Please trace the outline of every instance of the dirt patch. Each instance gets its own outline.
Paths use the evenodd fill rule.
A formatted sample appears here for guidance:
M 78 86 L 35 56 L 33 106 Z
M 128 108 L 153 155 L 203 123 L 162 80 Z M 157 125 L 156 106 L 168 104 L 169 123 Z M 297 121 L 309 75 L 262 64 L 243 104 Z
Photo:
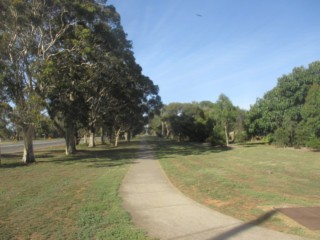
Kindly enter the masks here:
M 218 207 L 223 207 L 231 204 L 231 202 L 229 201 L 223 201 L 215 199 L 208 198 L 204 200 L 204 204 L 209 205 L 210 205 Z
M 291 208 L 276 208 L 276 210 L 282 213 L 291 218 L 300 224 L 306 227 L 311 230 L 320 230 L 320 207 L 295 207 Z
M 32 236 L 31 234 L 30 239 L 35 240 L 40 240 L 45 239 L 44 236 L 43 237 L 40 233 L 34 232 L 36 233 L 32 233 Z

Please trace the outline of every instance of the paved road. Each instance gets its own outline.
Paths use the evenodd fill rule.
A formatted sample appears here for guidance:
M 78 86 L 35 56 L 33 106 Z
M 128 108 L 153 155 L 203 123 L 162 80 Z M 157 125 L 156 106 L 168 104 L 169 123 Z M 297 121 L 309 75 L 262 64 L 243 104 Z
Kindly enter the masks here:
M 295 236 L 285 234 L 260 227 L 254 226 L 264 221 L 272 216 L 276 212 L 270 212 L 251 223 L 246 223 L 220 213 L 198 203 L 185 196 L 172 185 L 166 176 L 157 160 L 154 160 L 152 149 L 144 143 L 142 146 L 140 158 L 131 166 L 124 180 L 120 189 L 120 195 L 123 200 L 123 205 L 127 211 L 131 214 L 134 224 L 138 227 L 147 231 L 150 236 L 162 239 L 199 240 L 207 239 L 214 240 L 230 239 L 245 240 L 251 239 L 260 240 L 270 239 L 293 240 L 302 239 Z
M 63 139 L 54 139 L 52 140 L 37 140 L 33 142 L 35 150 L 43 148 L 45 148 L 57 146 L 61 146 L 65 144 L 65 140 Z M 14 143 L 9 143 L 1 144 L 1 153 L 3 154 L 10 153 L 23 152 L 23 143 L 21 140 L 20 142 Z

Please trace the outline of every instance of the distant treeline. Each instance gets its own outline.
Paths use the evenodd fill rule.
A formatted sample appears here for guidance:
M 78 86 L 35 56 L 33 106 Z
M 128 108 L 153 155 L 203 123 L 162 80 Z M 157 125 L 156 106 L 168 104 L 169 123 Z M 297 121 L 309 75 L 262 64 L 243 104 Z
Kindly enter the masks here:
M 221 94 L 216 104 L 208 101 L 188 103 L 171 103 L 163 108 L 161 114 L 152 121 L 150 126 L 153 132 L 169 138 L 175 138 L 178 140 L 185 140 L 205 142 L 210 142 L 215 145 L 228 145 L 229 141 L 240 142 L 257 139 L 280 146 L 286 146 L 320 148 L 320 62 L 318 61 L 310 64 L 307 68 L 302 67 L 294 68 L 292 72 L 279 78 L 276 87 L 267 93 L 246 111 L 234 106 L 227 96 Z

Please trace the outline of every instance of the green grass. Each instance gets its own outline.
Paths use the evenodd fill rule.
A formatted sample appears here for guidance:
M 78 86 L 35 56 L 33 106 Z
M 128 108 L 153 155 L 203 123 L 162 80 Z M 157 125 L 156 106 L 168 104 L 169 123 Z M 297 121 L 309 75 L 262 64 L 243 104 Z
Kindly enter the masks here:
M 214 148 L 198 144 L 186 143 L 175 143 L 167 141 L 158 142 L 156 149 L 158 159 L 174 185 L 187 195 L 196 200 L 224 213 L 246 221 L 253 221 L 277 207 L 300 206 L 319 206 L 320 200 L 320 153 L 300 150 L 277 148 L 271 146 L 250 144 L 231 148 Z M 320 239 L 320 233 L 311 231 L 301 226 L 277 212 L 267 220 L 259 224 L 276 230 L 311 238 Z
M 138 144 L 135 142 L 130 144 L 122 144 L 118 149 L 112 149 L 102 145 L 92 150 L 81 146 L 79 153 L 73 156 L 65 156 L 63 148 L 43 150 L 36 153 L 37 162 L 28 166 L 20 165 L 20 156 L 11 154 L 2 156 L 2 165 L 0 169 L 0 239 L 138 239 L 148 239 L 144 232 L 134 228 L 128 215 L 121 206 L 121 200 L 118 195 L 120 184 L 138 150 Z

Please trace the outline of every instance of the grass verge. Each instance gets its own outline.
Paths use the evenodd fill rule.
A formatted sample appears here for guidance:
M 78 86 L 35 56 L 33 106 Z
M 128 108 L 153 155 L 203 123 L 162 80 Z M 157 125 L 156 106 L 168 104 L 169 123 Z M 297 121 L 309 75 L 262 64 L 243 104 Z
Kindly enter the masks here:
M 127 213 L 122 208 L 118 192 L 121 182 L 138 150 L 137 141 L 129 144 L 123 144 L 118 149 L 113 149 L 102 146 L 92 149 L 80 147 L 79 153 L 73 156 L 65 156 L 63 148 L 59 148 L 37 151 L 36 156 L 37 162 L 28 166 L 20 165 L 20 155 L 9 154 L 2 157 L 2 165 L 0 169 L 0 239 L 106 239 L 130 239 L 143 240 L 148 239 L 144 232 L 134 228 Z
M 219 211 L 245 221 L 255 221 L 265 214 L 272 212 L 275 207 L 304 206 L 319 206 L 320 200 L 320 169 L 319 152 L 308 152 L 300 150 L 278 148 L 262 145 L 252 145 L 236 146 L 232 148 L 214 148 L 198 144 L 186 143 L 175 143 L 167 141 L 159 141 L 156 150 L 156 155 L 172 183 L 188 196 Z M 320 239 L 320 232 L 314 232 L 303 227 L 280 213 L 270 215 L 269 219 L 258 224 L 275 230 L 310 238 Z

